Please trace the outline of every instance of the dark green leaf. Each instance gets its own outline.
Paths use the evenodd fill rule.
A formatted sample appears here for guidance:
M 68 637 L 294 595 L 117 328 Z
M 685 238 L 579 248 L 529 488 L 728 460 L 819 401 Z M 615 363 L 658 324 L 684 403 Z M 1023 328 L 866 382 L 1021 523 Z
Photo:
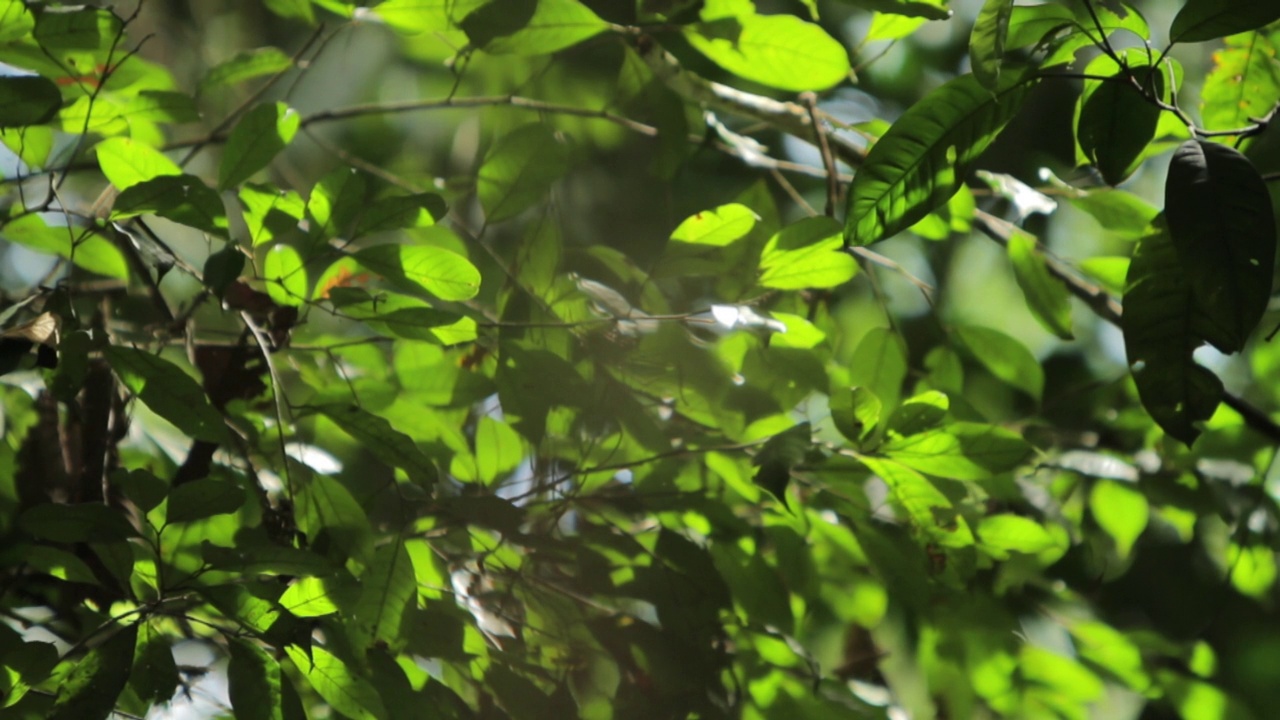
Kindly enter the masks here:
M 854 386 L 864 387 L 873 393 L 880 403 L 880 416 L 883 417 L 897 408 L 902 392 L 902 385 L 907 375 L 907 347 L 901 336 L 887 328 L 872 328 L 859 343 L 850 362 L 850 383 Z
M 1204 338 L 1224 352 L 1240 351 L 1267 308 L 1271 293 L 1276 247 L 1275 218 L 1266 184 L 1248 159 L 1228 146 L 1194 139 L 1181 145 L 1171 162 L 1165 188 L 1166 216 L 1170 235 L 1197 305 L 1220 331 Z
M 1015 278 L 1022 291 L 1033 316 L 1046 330 L 1065 340 L 1073 339 L 1071 327 L 1071 311 L 1068 292 L 1063 282 L 1053 277 L 1047 269 L 1044 256 L 1039 252 L 1035 238 L 1019 230 L 1012 233 L 1007 245 L 1007 250 L 1014 272 Z
M 1002 73 L 998 88 L 989 91 L 972 75 L 962 76 L 933 91 L 901 116 L 872 147 L 849 190 L 845 227 L 845 243 L 852 245 L 867 245 L 886 238 L 910 226 L 947 201 L 958 190 L 973 163 L 1013 117 L 1037 79 L 1020 71 Z
M 21 127 L 43 124 L 53 118 L 62 105 L 62 95 L 56 84 L 41 76 L 8 75 L 0 78 L 0 128 Z
M 48 716 L 49 720 L 107 720 L 114 709 L 117 699 L 128 681 L 133 663 L 138 626 L 130 626 L 118 631 L 102 644 L 92 650 L 83 658 L 75 662 L 74 668 L 59 687 L 52 711 Z
M 156 355 L 132 348 L 112 346 L 103 352 L 123 384 L 153 411 L 192 438 L 218 443 L 224 440 L 226 432 L 222 417 L 212 405 L 199 384 L 176 365 Z
M 1272 0 L 1187 0 L 1173 20 L 1170 30 L 1171 42 L 1200 42 L 1255 29 L 1267 25 L 1280 18 L 1280 6 Z
M 68 543 L 85 542 L 107 542 L 127 539 L 137 534 L 134 528 L 123 516 L 121 511 L 100 503 L 63 504 L 45 503 L 31 508 L 22 513 L 18 520 L 18 526 L 35 537 L 56 542 Z
M 321 548 L 332 548 L 329 554 L 343 561 L 350 556 L 364 562 L 372 553 L 372 530 L 368 516 L 346 487 L 332 478 L 321 475 L 313 475 L 303 485 L 297 496 L 296 503 L 299 510 L 298 527 L 306 536 L 311 546 L 319 551 L 324 552 Z
M 168 703 L 177 690 L 180 678 L 173 654 L 171 639 L 153 626 L 153 622 L 140 623 L 129 684 L 142 701 L 148 703 Z
M 1152 418 L 1171 436 L 1190 446 L 1199 434 L 1196 424 L 1209 418 L 1217 408 L 1224 388 L 1218 377 L 1193 361 L 1192 352 L 1212 336 L 1226 346 L 1221 330 L 1206 316 L 1202 307 L 1194 300 L 1190 279 L 1162 219 L 1154 230 L 1139 243 L 1129 267 L 1122 320 L 1127 356 L 1142 403 Z
M 854 387 L 848 390 L 838 390 L 832 394 L 829 403 L 832 419 L 836 427 L 845 437 L 854 442 L 858 442 L 874 429 L 880 420 L 881 412 L 881 402 L 873 392 L 864 387 Z
M 215 515 L 233 513 L 237 511 L 244 505 L 246 498 L 245 490 L 234 482 L 205 478 L 183 484 L 173 489 L 168 500 L 166 519 L 168 523 L 178 523 L 204 519 Z
M 162 502 L 168 496 L 169 490 L 168 483 L 146 469 L 135 469 L 127 471 L 119 468 L 110 474 L 110 483 L 112 487 L 122 490 L 127 498 L 144 513 L 148 513 Z
M 200 179 L 192 175 L 183 174 L 179 175 L 164 175 L 135 183 L 120 193 L 112 209 L 112 218 L 125 218 L 143 214 L 155 214 L 178 223 L 224 237 L 228 234 L 228 224 L 223 204 L 216 191 L 209 187 Z
M 485 52 L 494 54 L 545 55 L 570 47 L 597 35 L 609 28 L 609 24 L 604 21 L 583 3 L 578 0 L 537 0 L 533 15 L 519 28 L 509 34 L 504 34 L 489 40 L 484 47 Z
M 354 236 L 386 231 L 430 226 L 445 216 L 447 209 L 445 202 L 439 195 L 428 193 L 391 196 L 379 199 L 361 213 Z
M 947 0 L 840 0 L 843 2 L 879 12 L 910 17 L 920 17 L 932 20 L 945 20 L 951 17 L 951 12 L 947 7 Z
M 347 404 L 334 404 L 317 407 L 317 410 L 325 415 L 376 457 L 389 465 L 403 469 L 413 481 L 425 486 L 431 485 L 436 480 L 436 469 L 429 459 L 421 452 L 410 437 L 392 427 L 388 421 L 355 405 Z
M 414 603 L 417 596 L 417 583 L 412 562 L 402 542 L 398 540 L 377 549 L 369 566 L 360 577 L 362 589 L 360 597 L 353 609 L 348 626 L 352 644 L 359 653 L 381 643 L 394 649 L 402 644 L 401 626 L 406 610 Z
M 514 217 L 540 200 L 548 191 L 552 183 L 565 174 L 569 167 L 570 151 L 566 141 L 549 127 L 541 123 L 534 123 L 520 127 L 498 139 L 488 151 L 477 177 L 477 194 L 491 224 Z
M 985 87 L 994 91 L 999 85 L 999 79 L 1004 61 L 1005 42 L 1008 32 L 1008 27 L 1013 8 L 1013 0 L 986 0 L 976 20 L 970 37 L 969 54 L 974 77 Z
M 221 191 L 235 187 L 269 164 L 274 157 L 290 143 L 299 128 L 301 119 L 298 113 L 281 102 L 258 105 L 248 112 L 235 127 L 228 138 L 219 167 L 217 188 Z
M 1109 76 L 1110 80 L 1086 79 L 1077 112 L 1076 136 L 1081 150 L 1086 158 L 1097 167 L 1103 178 L 1111 185 L 1118 185 L 1134 172 L 1142 160 L 1148 145 L 1155 136 L 1162 110 L 1129 81 L 1130 76 L 1145 88 L 1153 81 L 1153 87 L 1144 91 L 1153 93 L 1156 98 L 1165 99 L 1165 72 L 1144 66 L 1145 53 L 1134 53 L 1126 56 L 1128 67 L 1121 69 L 1109 56 L 1103 55 L 1091 62 L 1086 69 L 1087 76 Z
M 490 0 L 466 16 L 459 24 L 472 46 L 483 49 L 496 38 L 510 35 L 525 27 L 533 17 L 539 5 L 538 0 Z
M 231 284 L 238 280 L 246 262 L 245 255 L 238 246 L 229 242 L 225 247 L 209 255 L 203 268 L 202 279 L 206 287 L 217 297 L 221 298 Z
M 338 567 L 316 553 L 296 548 L 270 544 L 249 545 L 243 541 L 239 549 L 215 546 L 206 542 L 202 548 L 202 557 L 213 568 L 250 576 L 259 575 L 316 576 L 331 575 Z
M 273 657 L 253 642 L 233 637 L 228 639 L 228 648 L 230 652 L 230 662 L 227 669 L 229 698 L 237 720 L 284 720 L 283 703 L 281 685 L 284 681 L 279 664 Z

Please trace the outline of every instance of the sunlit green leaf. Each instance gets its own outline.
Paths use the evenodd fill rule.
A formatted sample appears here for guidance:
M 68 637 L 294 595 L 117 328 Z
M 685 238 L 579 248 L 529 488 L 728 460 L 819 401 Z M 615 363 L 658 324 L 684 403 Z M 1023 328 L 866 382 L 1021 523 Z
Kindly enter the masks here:
M 335 709 L 353 720 L 386 720 L 386 711 L 374 688 L 336 656 L 320 646 L 312 645 L 308 650 L 296 645 L 288 645 L 284 649 L 293 664 L 307 679 L 318 695 Z
M 69 260 L 77 266 L 100 275 L 122 279 L 130 277 L 128 266 L 120 250 L 109 240 L 101 235 L 85 233 L 81 230 L 64 226 L 48 225 L 45 218 L 38 214 L 31 214 L 19 218 L 0 227 L 0 239 L 23 245 L 37 251 L 56 255 Z
M 108 180 L 118 188 L 123 190 L 139 183 L 150 180 L 162 175 L 180 175 L 181 171 L 175 163 L 153 148 L 147 146 L 127 138 L 109 138 L 99 143 L 96 148 L 98 162 Z
M 1054 546 L 1057 542 L 1049 532 L 1038 522 L 1030 518 L 1009 514 L 997 514 L 982 518 L 977 525 L 976 531 L 982 545 L 1000 554 L 1012 551 L 1027 554 L 1035 554 Z
M 974 77 L 986 88 L 994 90 L 999 86 L 999 78 L 1004 60 L 1005 43 L 1014 0 L 986 0 L 976 20 L 970 37 L 969 54 Z
M 827 216 L 803 219 L 782 229 L 769 240 L 761 254 L 759 284 L 763 287 L 782 289 L 825 288 L 839 286 L 851 279 L 857 272 L 857 262 L 843 250 L 839 225 Z
M 1129 555 L 1137 539 L 1146 527 L 1149 513 L 1148 503 L 1144 495 L 1136 488 L 1126 484 L 1111 480 L 1100 480 L 1093 485 L 1089 498 L 1090 511 L 1098 525 L 1112 537 L 1116 544 L 1117 552 L 1122 559 Z
M 481 12 L 491 7 L 499 9 L 498 16 L 511 13 L 507 6 L 533 6 L 532 14 L 519 27 L 479 44 L 488 54 L 504 54 L 537 55 L 552 53 L 577 44 L 606 30 L 610 26 L 585 5 L 577 0 L 538 0 L 532 3 L 527 0 L 496 0 L 474 12 Z
M 424 245 L 375 245 L 359 251 L 353 257 L 359 264 L 407 289 L 422 289 L 441 299 L 457 301 L 471 299 L 478 292 L 480 281 L 479 271 L 464 257 L 454 252 L 437 247 Z
M 491 146 L 479 170 L 477 180 L 477 193 L 489 222 L 494 223 L 514 217 L 541 199 L 546 193 L 550 185 L 568 171 L 570 151 L 566 140 L 543 123 L 533 123 L 521 127 L 504 135 Z
M 902 115 L 873 146 L 849 190 L 844 236 L 847 244 L 866 245 L 884 239 L 914 224 L 957 192 L 971 166 L 1015 114 L 1035 81 L 1020 71 L 1003 72 L 998 87 L 988 91 L 972 74 L 960 77 L 936 89 Z
M 339 608 L 331 596 L 324 579 L 316 577 L 304 577 L 297 580 L 282 594 L 278 601 L 281 607 L 298 617 L 316 617 L 328 615 L 337 612 Z
M 436 480 L 436 471 L 430 460 L 419 450 L 410 437 L 398 431 L 384 419 L 352 404 L 331 404 L 316 408 L 383 462 L 406 471 L 414 481 L 428 486 Z
M 752 210 L 740 204 L 733 203 L 697 213 L 685 219 L 671 234 L 671 241 L 690 244 L 723 247 L 746 236 L 755 226 L 758 218 Z
M 875 12 L 864 42 L 896 40 L 909 36 L 928 20 L 924 16 L 914 17 L 882 12 Z
M 1269 112 L 1280 98 L 1280 60 L 1273 42 L 1265 32 L 1255 31 L 1226 38 L 1227 47 L 1213 54 L 1214 68 L 1205 79 L 1201 94 L 1202 105 L 1201 114 L 1203 127 L 1208 130 L 1221 131 L 1252 126 L 1252 118 L 1261 118 Z
M 111 715 L 118 697 L 127 683 L 133 663 L 138 627 L 133 625 L 117 631 L 105 642 L 74 663 L 72 670 L 58 688 L 53 708 L 47 717 L 51 720 L 105 720 Z
M 164 174 L 149 180 L 143 180 L 124 189 L 117 198 L 112 210 L 112 218 L 127 218 L 142 214 L 155 214 L 181 224 L 225 237 L 228 233 L 228 223 L 222 201 L 216 192 L 197 177 L 187 174 Z
M 944 478 L 959 480 L 983 480 L 1016 467 L 1025 460 L 1031 447 L 1017 434 L 999 427 L 977 423 L 961 422 L 908 436 L 892 438 L 881 446 L 880 450 L 891 459 L 918 471 Z
M 283 103 L 257 105 L 236 124 L 227 141 L 219 167 L 218 190 L 227 190 L 248 179 L 271 162 L 274 157 L 290 143 L 299 128 L 301 119 L 297 112 Z
M 684 35 L 691 45 L 721 67 L 745 79 L 788 91 L 825 90 L 845 80 L 850 71 L 848 52 L 819 26 L 789 15 L 749 15 L 723 18 L 687 26 Z
M 1018 231 L 1011 235 L 1007 245 L 1007 250 L 1014 272 L 1015 278 L 1023 292 L 1033 316 L 1048 331 L 1065 340 L 1071 340 L 1073 336 L 1071 326 L 1071 311 L 1068 292 L 1062 282 L 1050 275 L 1043 255 L 1038 251 L 1034 236 Z
M 1021 390 L 1037 401 L 1041 398 L 1044 387 L 1044 373 L 1040 363 L 1023 344 L 1005 333 L 986 327 L 969 325 L 954 328 L 954 336 L 962 348 L 977 360 L 993 375 L 1012 386 Z
M 879 400 L 881 417 L 885 417 L 897 407 L 902 391 L 902 386 L 907 374 L 907 347 L 901 335 L 885 328 L 873 328 L 859 343 L 849 364 L 849 380 L 851 385 L 867 388 Z
M 300 254 L 293 246 L 278 242 L 268 250 L 263 261 L 263 277 L 266 281 L 266 289 L 272 300 L 281 305 L 290 306 L 299 306 L 307 299 L 308 279 L 305 264 Z

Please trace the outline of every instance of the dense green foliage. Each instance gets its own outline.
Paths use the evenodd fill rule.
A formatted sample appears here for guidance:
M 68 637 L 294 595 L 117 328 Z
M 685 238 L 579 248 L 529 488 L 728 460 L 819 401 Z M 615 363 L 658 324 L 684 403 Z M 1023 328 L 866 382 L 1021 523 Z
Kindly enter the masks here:
M 1280 349 L 1271 341 L 1280 145 L 1268 124 L 1280 101 L 1280 4 L 1272 0 L 1053 0 L 1043 5 L 935 0 L 464 0 L 283 0 L 66 6 L 29 0 L 0 0 L 0 328 L 0 614 L 0 718 L 136 718 L 165 706 L 248 720 L 480 718 L 1266 718 L 1280 702 L 1280 629 L 1274 613 L 1280 522 Z

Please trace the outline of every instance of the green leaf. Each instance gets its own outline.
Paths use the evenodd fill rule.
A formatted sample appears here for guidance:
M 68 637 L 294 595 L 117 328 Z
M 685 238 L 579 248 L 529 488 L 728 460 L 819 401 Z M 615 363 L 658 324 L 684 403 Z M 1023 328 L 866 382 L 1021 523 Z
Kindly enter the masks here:
M 467 15 L 458 24 L 473 47 L 483 49 L 492 41 L 498 38 L 510 35 L 526 26 L 533 16 L 539 5 L 538 0 L 490 0 Z
M 361 653 L 378 643 L 383 643 L 394 649 L 403 645 L 401 625 L 406 611 L 417 598 L 417 584 L 412 561 L 402 541 L 398 538 L 393 542 L 378 548 L 369 566 L 360 577 L 362 591 L 349 620 L 348 628 L 353 646 Z
M 947 0 L 840 0 L 847 4 L 851 4 L 881 13 L 923 18 L 930 20 L 945 20 L 951 17 L 952 13 L 947 6 Z
M 53 146 L 53 130 L 46 126 L 9 129 L 0 129 L 0 142 L 14 154 L 31 169 L 42 168 L 47 165 Z
M 284 681 L 278 662 L 262 648 L 248 640 L 232 637 L 227 639 L 231 658 L 227 669 L 228 693 L 232 708 L 238 720 L 285 720 L 281 685 Z
M 1260 28 L 1280 19 L 1280 6 L 1271 0 L 1187 0 L 1174 18 L 1169 33 L 1172 43 L 1185 42 L 1201 42 Z
M 133 663 L 138 630 L 136 625 L 118 630 L 114 635 L 73 664 L 73 669 L 58 688 L 52 711 L 48 715 L 49 720 L 106 720 L 111 715 L 119 696 L 125 689 Z
M 475 451 L 479 480 L 485 484 L 491 484 L 501 476 L 515 469 L 524 457 L 524 446 L 518 433 L 506 423 L 486 415 L 477 422 L 475 440 Z
M 245 490 L 234 482 L 205 478 L 186 483 L 174 488 L 169 495 L 166 516 L 167 523 L 178 523 L 204 519 L 212 516 L 237 512 L 244 504 L 246 500 Z
M 143 120 L 158 122 L 178 123 L 197 122 L 200 116 L 194 100 L 191 96 L 184 93 L 156 90 L 143 90 L 129 100 L 121 112 L 132 122 Z
M 1116 544 L 1117 552 L 1122 559 L 1128 557 L 1137 539 L 1147 526 L 1149 511 L 1147 499 L 1138 489 L 1131 485 L 1110 480 L 1100 480 L 1095 482 L 1089 496 L 1089 505 L 1091 513 L 1100 527 L 1112 537 Z
M 745 79 L 787 91 L 826 90 L 847 79 L 851 69 L 847 50 L 818 25 L 790 15 L 750 15 L 723 18 L 684 27 L 684 36 L 693 47 L 724 69 Z
M 278 600 L 279 605 L 296 617 L 319 617 L 335 613 L 339 608 L 331 596 L 326 580 L 318 577 L 303 577 L 293 582 Z
M 881 404 L 879 398 L 871 391 L 863 387 L 854 387 L 847 390 L 839 389 L 830 397 L 829 404 L 832 419 L 837 429 L 848 439 L 856 443 L 869 434 L 879 422 L 881 414 Z
M 62 105 L 62 95 L 56 84 L 46 78 L 39 76 L 7 75 L 0 78 L 0 128 L 24 127 L 46 123 L 54 117 Z
M 859 343 L 849 363 L 849 383 L 853 386 L 868 388 L 880 402 L 880 417 L 885 417 L 897 407 L 902 393 L 902 386 L 907 374 L 907 346 L 900 335 L 887 328 L 872 328 Z
M 0 45 L 24 38 L 31 33 L 35 26 L 35 18 L 22 0 L 3 0 L 0 4 Z M 1 107 L 5 103 L 0 103 Z
M 749 207 L 736 203 L 731 203 L 714 209 L 699 212 L 685 219 L 671 234 L 670 240 L 674 242 L 715 247 L 724 247 L 746 236 L 755 226 L 759 218 Z
M 891 434 L 902 436 L 912 435 L 934 429 L 943 423 L 950 408 L 950 400 L 945 393 L 935 390 L 929 390 L 909 398 L 895 411 L 887 424 L 887 431 Z
M 228 236 L 228 224 L 223 203 L 217 192 L 196 176 L 185 174 L 168 174 L 135 183 L 123 190 L 117 198 L 112 209 L 112 219 L 120 219 L 145 214 L 155 214 L 178 223 L 224 237 Z
M 376 691 L 366 680 L 357 675 L 337 657 L 322 647 L 311 645 L 309 652 L 298 645 L 291 645 L 284 647 L 286 653 L 297 669 L 302 672 L 320 697 L 339 712 L 354 720 L 385 720 L 386 712 Z
M 272 544 L 262 544 L 239 550 L 212 545 L 206 541 L 202 547 L 202 557 L 211 567 L 248 576 L 264 575 L 277 576 L 325 576 L 336 572 L 336 566 L 321 556 L 309 551 Z
M 978 423 L 960 422 L 908 436 L 892 438 L 881 446 L 880 451 L 889 458 L 912 469 L 939 477 L 960 480 L 983 480 L 1016 467 L 1024 461 L 1031 448 L 1018 434 L 995 426 Z
M 1052 548 L 1058 544 L 1057 540 L 1039 523 L 1029 518 L 1010 514 L 997 514 L 982 518 L 979 522 L 976 530 L 983 548 L 996 551 L 994 555 L 998 558 L 1007 557 L 1007 552 L 1017 552 L 1033 555 Z
M 19 516 L 17 524 L 22 529 L 34 537 L 59 543 L 98 542 L 108 542 L 127 539 L 136 535 L 136 530 L 123 516 L 121 511 L 99 503 L 59 504 L 45 503 L 29 508 Z
M 928 20 L 924 17 L 912 17 L 896 14 L 876 11 L 873 18 L 863 43 L 899 40 L 912 34 Z
M 264 47 L 251 50 L 241 51 L 230 59 L 211 68 L 200 82 L 200 90 L 204 92 L 222 86 L 234 84 L 259 77 L 281 73 L 293 66 L 292 58 L 276 47 Z
M 278 237 L 296 230 L 305 215 L 306 204 L 296 192 L 279 190 L 270 186 L 261 186 L 246 184 L 239 189 L 238 196 L 244 211 L 244 218 L 254 247 L 267 243 Z
M 314 475 L 308 478 L 297 493 L 296 503 L 299 510 L 297 521 L 299 530 L 305 533 L 313 547 L 330 547 L 335 551 L 329 555 L 343 560 L 350 557 L 362 562 L 372 555 L 372 529 L 368 515 L 343 484 L 332 478 L 322 475 Z
M 103 276 L 124 279 L 129 277 L 128 266 L 120 250 L 108 239 L 99 235 L 86 235 L 80 230 L 63 226 L 49 226 L 42 215 L 30 214 L 12 221 L 0 228 L 0 238 L 44 253 L 53 254 L 72 261 L 76 266 Z
M 863 456 L 858 459 L 884 481 L 892 493 L 894 498 L 907 512 L 914 524 L 932 539 L 945 547 L 966 547 L 974 544 L 974 537 L 966 521 L 952 510 L 952 503 L 931 481 L 905 465 L 892 461 Z
M 844 251 L 838 223 L 824 215 L 800 220 L 782 229 L 767 241 L 761 256 L 758 283 L 763 287 L 792 290 L 810 288 L 827 288 L 839 286 L 851 279 L 857 273 L 857 263 L 851 255 Z
M 483 47 L 484 52 L 493 54 L 545 55 L 570 47 L 595 36 L 609 28 L 610 24 L 603 20 L 584 4 L 576 0 L 536 0 L 536 9 L 523 25 L 514 31 L 488 41 Z M 497 0 L 489 6 L 504 7 L 510 5 L 521 6 L 530 0 Z
M 115 137 L 102 140 L 96 147 L 97 160 L 104 174 L 110 182 L 118 188 L 123 190 L 141 182 L 151 180 L 159 176 L 174 175 L 181 175 L 182 171 L 174 162 L 153 148 L 128 138 Z
M 428 227 L 433 225 L 447 214 L 447 207 L 443 199 L 438 195 L 430 193 L 408 195 L 398 195 L 381 198 L 363 210 L 359 217 L 354 235 L 358 237 L 374 233 L 404 229 Z
M 1147 53 L 1136 51 L 1125 55 L 1126 67 L 1122 69 L 1110 56 L 1102 55 L 1090 62 L 1085 71 L 1086 75 L 1109 77 L 1106 81 L 1087 77 L 1077 107 L 1076 138 L 1084 157 L 1097 167 L 1104 180 L 1112 185 L 1118 185 L 1130 176 L 1141 163 L 1148 146 L 1155 136 L 1162 111 L 1156 104 L 1148 100 L 1129 81 L 1130 75 L 1145 88 L 1153 80 L 1155 85 L 1150 91 L 1162 100 L 1166 99 L 1165 72 L 1149 67 Z
M 961 76 L 936 89 L 905 112 L 872 147 L 849 189 L 845 229 L 846 244 L 869 245 L 904 230 L 947 201 L 960 187 L 971 166 L 1015 114 L 1037 79 L 1022 72 L 1002 73 L 998 88 L 989 91 L 972 75 Z
M 228 138 L 219 167 L 217 189 L 223 191 L 235 187 L 269 164 L 274 157 L 290 143 L 299 128 L 301 119 L 298 113 L 281 102 L 255 106 L 238 122 Z
M 318 406 L 316 410 L 321 412 L 374 456 L 386 464 L 403 469 L 414 482 L 427 486 L 435 482 L 437 473 L 433 464 L 418 448 L 410 437 L 392 427 L 387 420 L 371 413 L 356 405 L 343 403 Z
M 238 246 L 229 243 L 222 249 L 209 255 L 205 263 L 202 274 L 202 280 L 207 288 L 218 298 L 222 298 L 227 290 L 240 276 L 246 263 L 245 255 Z
M 1197 305 L 1220 331 L 1204 338 L 1224 352 L 1240 351 L 1267 308 L 1270 299 L 1276 247 L 1275 217 L 1266 184 L 1248 159 L 1229 146 L 1194 139 L 1181 145 L 1171 161 L 1165 189 L 1166 218 L 1171 237 Z
M 1096 220 L 1104 233 L 1108 236 L 1124 240 L 1137 240 L 1146 234 L 1151 224 L 1159 213 L 1159 209 L 1132 193 L 1125 191 L 1106 188 L 1100 188 L 1087 193 L 1066 195 L 1071 205 L 1086 212 Z
M 213 407 L 208 398 L 196 381 L 171 362 L 151 353 L 131 348 L 112 346 L 104 350 L 104 355 L 123 384 L 154 412 L 192 438 L 217 443 L 225 441 L 226 431 L 221 414 Z
M 315 23 L 314 12 L 310 0 L 264 0 L 265 7 L 273 13 L 284 18 L 296 18 L 310 25 Z
M 479 170 L 476 182 L 479 199 L 489 223 L 494 223 L 514 217 L 541 200 L 549 190 L 551 184 L 567 172 L 570 160 L 570 151 L 565 139 L 543 123 L 532 123 L 518 128 L 502 136 L 490 147 Z
M 266 281 L 266 289 L 272 300 L 282 306 L 300 306 L 307 300 L 308 279 L 304 261 L 300 254 L 293 246 L 278 242 L 268 250 L 263 261 L 263 277 Z
M 954 329 L 954 337 L 965 350 L 997 378 L 1026 393 L 1038 402 L 1042 396 L 1044 383 L 1044 372 L 1040 363 L 1023 344 L 1003 332 L 979 326 L 962 326 Z
M 1005 42 L 1008 32 L 1008 27 L 1013 8 L 1013 0 L 986 0 L 976 20 L 970 36 L 969 55 L 974 76 L 983 87 L 993 91 L 999 87 L 999 79 L 1004 61 Z
M 1068 293 L 1063 283 L 1049 274 L 1043 254 L 1039 252 L 1035 238 L 1017 229 L 1011 236 L 1006 247 L 1017 283 L 1022 290 L 1033 316 L 1045 329 L 1064 340 L 1074 339 L 1071 328 L 1071 310 Z
M 1219 131 L 1250 127 L 1252 118 L 1264 117 L 1280 99 L 1280 60 L 1277 56 L 1278 49 L 1265 32 L 1256 31 L 1227 37 L 1225 48 L 1213 54 L 1214 67 L 1205 80 L 1201 92 L 1201 125 L 1205 130 Z
M 85 561 L 68 551 L 45 545 L 35 545 L 33 546 L 19 546 L 21 553 L 21 561 L 33 571 L 43 573 L 65 581 L 91 584 L 97 584 L 99 581 Z
M 474 297 L 479 290 L 480 272 L 466 257 L 439 247 L 424 245 L 401 245 L 383 244 L 365 248 L 357 252 L 353 257 L 360 265 L 409 291 L 425 290 L 434 296 L 447 301 L 463 301 Z
M 172 649 L 172 643 L 169 637 L 155 627 L 153 622 L 140 622 L 129 685 L 144 703 L 167 703 L 172 699 L 177 690 L 180 680 Z
M 486 0 L 388 0 L 372 8 L 375 15 L 399 32 L 412 34 L 427 33 L 440 33 L 447 36 L 448 31 L 457 31 L 462 20 L 476 9 L 486 4 Z
M 1219 336 L 1218 342 L 1228 344 L 1221 336 L 1221 331 L 1205 314 L 1201 306 L 1194 301 L 1189 277 L 1162 219 L 1153 231 L 1139 243 L 1129 267 L 1121 327 L 1125 338 L 1126 354 L 1143 406 L 1166 433 L 1189 446 L 1199 434 L 1196 423 L 1206 420 L 1214 413 L 1222 396 L 1223 386 L 1218 377 L 1193 361 L 1192 352 L 1211 336 Z
M 7 650 L 3 657 L 4 685 L 6 689 L 3 707 L 9 707 L 18 703 L 31 689 L 47 679 L 58 663 L 58 649 L 53 643 L 39 642 L 25 642 L 18 646 Z

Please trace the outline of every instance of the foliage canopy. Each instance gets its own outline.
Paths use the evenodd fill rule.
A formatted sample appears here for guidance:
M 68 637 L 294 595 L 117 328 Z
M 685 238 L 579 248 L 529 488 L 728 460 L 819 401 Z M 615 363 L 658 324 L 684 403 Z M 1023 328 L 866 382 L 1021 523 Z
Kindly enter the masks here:
M 1280 5 L 1272 0 L 1057 0 L 1043 4 L 930 0 L 703 0 L 281 0 L 72 6 L 28 0 L 0 0 L 0 328 L 3 424 L 0 448 L 0 718 L 100 719 L 193 711 L 252 720 L 466 718 L 1184 717 L 1263 717 L 1280 702 L 1280 636 L 1274 614 L 1280 519 L 1280 352 L 1271 338 L 1280 142 L 1268 125 L 1280 103 Z

